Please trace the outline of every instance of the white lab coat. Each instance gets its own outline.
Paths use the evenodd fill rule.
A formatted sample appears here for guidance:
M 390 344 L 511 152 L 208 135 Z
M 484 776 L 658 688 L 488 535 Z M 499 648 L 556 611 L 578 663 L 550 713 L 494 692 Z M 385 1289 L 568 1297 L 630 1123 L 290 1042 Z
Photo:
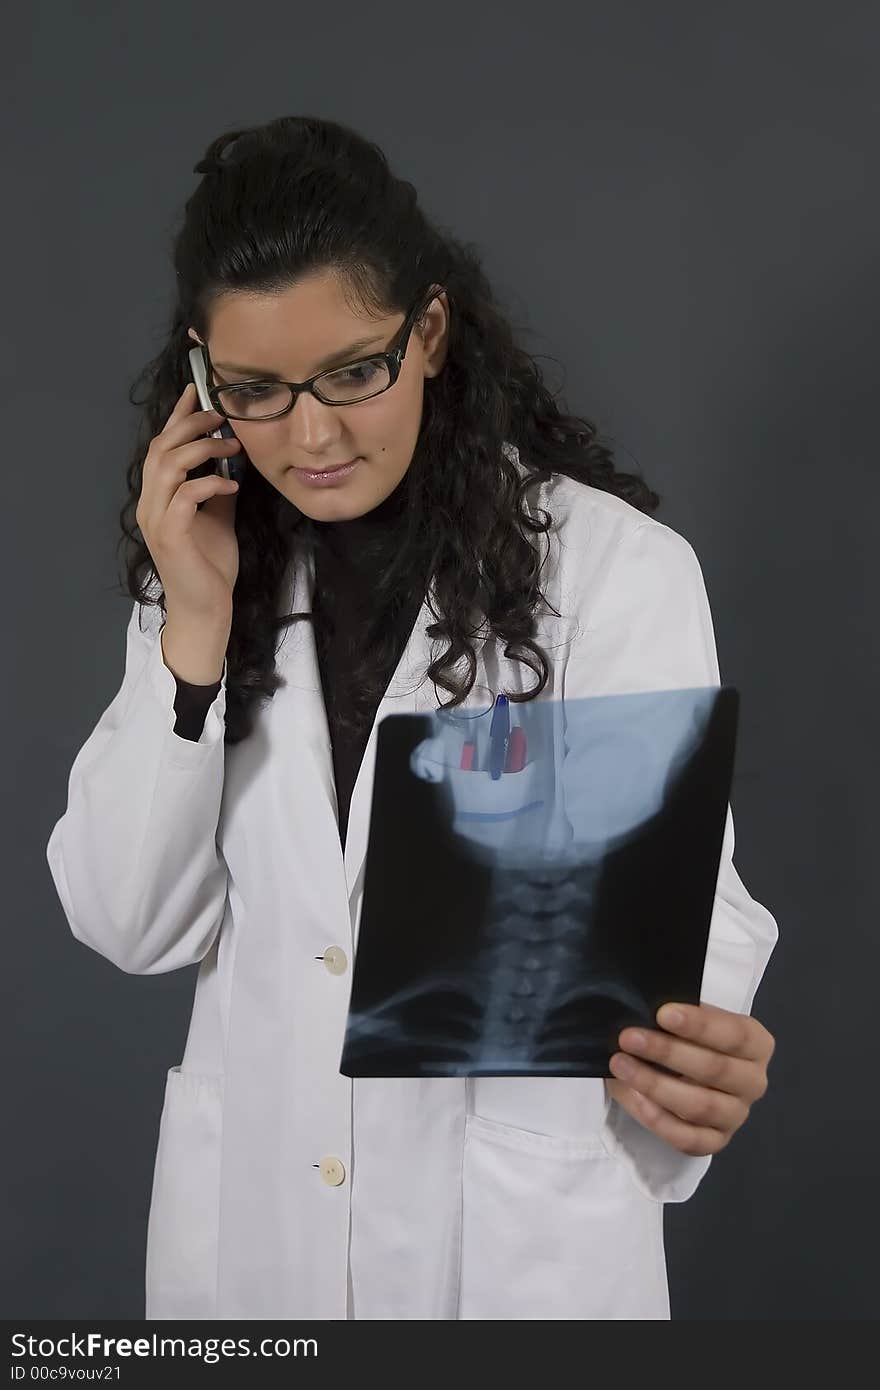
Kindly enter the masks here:
M 434 652 L 424 630 L 434 619 L 425 603 L 377 713 L 353 793 L 344 858 L 340 844 L 330 742 L 310 623 L 298 623 L 279 639 L 278 666 L 287 683 L 259 713 L 253 736 L 226 751 L 223 740 L 227 668 L 198 743 L 173 733 L 175 681 L 159 645 L 161 610 L 146 609 L 141 633 L 136 602 L 128 625 L 123 683 L 72 763 L 66 808 L 47 842 L 48 865 L 73 936 L 129 973 L 152 975 L 199 963 L 192 1015 L 182 1061 L 167 1072 L 147 1235 L 146 1319 L 665 1319 L 670 1316 L 663 1241 L 662 1203 L 687 1200 L 712 1160 L 684 1155 L 641 1126 L 610 1098 L 600 1077 L 348 1078 L 339 1069 L 359 921 L 378 722 L 389 712 L 434 711 L 445 697 L 424 675 Z M 555 528 L 535 541 L 549 558 L 540 583 L 562 616 L 540 615 L 537 638 L 553 663 L 544 699 L 720 685 L 712 622 L 698 559 L 684 537 L 615 496 L 557 475 L 532 495 L 532 514 L 549 508 Z M 733 865 L 734 831 L 729 806 L 701 998 L 747 1014 L 778 934 L 774 917 L 747 893 Z M 536 678 L 493 639 L 477 647 L 478 677 L 464 709 L 484 707 L 499 690 L 525 691 Z M 309 607 L 313 569 L 295 558 L 296 602 L 288 585 L 279 613 Z

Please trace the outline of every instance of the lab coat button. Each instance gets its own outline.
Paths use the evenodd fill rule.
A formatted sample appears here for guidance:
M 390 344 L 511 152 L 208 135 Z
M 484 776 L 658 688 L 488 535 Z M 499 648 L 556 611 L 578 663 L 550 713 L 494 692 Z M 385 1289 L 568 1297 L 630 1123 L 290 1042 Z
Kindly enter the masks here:
M 337 975 L 343 974 L 347 968 L 347 958 L 343 950 L 337 946 L 330 946 L 324 953 L 323 959 L 325 966 L 330 973 Z
M 335 1186 L 339 1185 L 345 1180 L 345 1170 L 343 1164 L 338 1158 L 326 1157 L 320 1161 L 319 1168 L 321 1176 L 327 1184 Z

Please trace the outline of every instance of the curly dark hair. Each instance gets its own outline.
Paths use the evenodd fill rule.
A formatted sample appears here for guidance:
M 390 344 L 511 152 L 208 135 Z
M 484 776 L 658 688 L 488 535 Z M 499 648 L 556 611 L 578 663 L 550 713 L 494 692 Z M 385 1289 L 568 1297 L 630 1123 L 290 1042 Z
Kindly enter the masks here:
M 331 271 L 366 316 L 405 313 L 425 288 L 445 287 L 451 311 L 447 355 L 440 373 L 426 379 L 419 437 L 404 480 L 405 504 L 372 598 L 373 617 L 359 632 L 350 678 L 360 720 L 382 697 L 396 633 L 389 617 L 426 592 L 431 575 L 437 602 L 428 635 L 448 643 L 426 674 L 453 697 L 443 708 L 458 706 L 475 684 L 474 617 L 505 642 L 505 655 L 524 662 L 539 678 L 534 688 L 510 699 L 531 700 L 546 686 L 549 671 L 546 655 L 534 639 L 537 602 L 549 604 L 539 587 L 539 554 L 524 532 L 547 533 L 553 517 L 534 521 L 522 507 L 524 493 L 558 473 L 620 497 L 644 513 L 654 512 L 662 499 L 637 475 L 616 470 L 591 421 L 561 413 L 533 357 L 516 345 L 474 248 L 428 222 L 412 184 L 393 175 L 381 148 L 342 124 L 309 116 L 283 116 L 257 127 L 227 132 L 214 139 L 193 171 L 204 176 L 185 205 L 183 224 L 172 242 L 177 291 L 167 344 L 137 377 L 129 393 L 130 404 L 144 407 L 127 479 L 130 494 L 120 514 L 128 597 L 166 609 L 164 591 L 151 590 L 158 575 L 135 518 L 147 450 L 190 379 L 188 325 L 206 340 L 210 307 L 217 296 L 236 291 L 278 294 L 314 272 Z M 227 653 L 225 742 L 235 744 L 252 732 L 256 700 L 271 698 L 285 680 L 275 669 L 278 633 L 308 613 L 278 614 L 294 547 L 320 552 L 323 529 L 250 467 L 239 488 L 235 521 L 240 560 Z M 314 610 L 323 611 L 321 566 L 317 565 Z M 524 476 L 503 447 L 516 445 Z M 463 657 L 469 672 L 463 680 L 452 670 Z M 145 398 L 133 394 L 144 379 L 149 383 Z

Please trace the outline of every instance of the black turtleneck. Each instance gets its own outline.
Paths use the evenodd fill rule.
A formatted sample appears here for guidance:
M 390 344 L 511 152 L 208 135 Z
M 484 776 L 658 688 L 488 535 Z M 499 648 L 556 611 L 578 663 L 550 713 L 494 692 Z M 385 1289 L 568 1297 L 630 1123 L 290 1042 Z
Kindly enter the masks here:
M 320 540 L 315 553 L 315 584 L 321 583 L 329 611 L 314 611 L 313 620 L 321 681 L 327 707 L 337 795 L 341 844 L 345 846 L 351 796 L 376 709 L 354 729 L 341 718 L 351 713 L 349 669 L 351 641 L 363 619 L 364 605 L 369 603 L 374 580 L 385 562 L 407 500 L 407 474 L 393 492 L 374 509 L 349 521 L 313 522 Z M 207 711 L 220 688 L 220 681 L 206 686 L 189 684 L 176 678 L 174 733 L 193 742 L 201 737 Z M 384 685 L 390 680 L 416 619 L 421 600 L 417 595 L 397 616 L 393 658 L 382 675 Z M 328 691 L 334 691 L 334 701 L 327 700 Z

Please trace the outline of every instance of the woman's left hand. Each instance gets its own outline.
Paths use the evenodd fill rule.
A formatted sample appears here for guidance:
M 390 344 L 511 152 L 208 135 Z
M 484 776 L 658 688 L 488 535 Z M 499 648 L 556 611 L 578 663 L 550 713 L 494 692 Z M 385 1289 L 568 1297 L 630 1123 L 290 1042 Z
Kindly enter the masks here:
M 775 1039 L 756 1018 L 703 1003 L 662 1006 L 656 1017 L 663 1031 L 625 1028 L 618 1037 L 623 1052 L 613 1054 L 610 1065 L 616 1079 L 604 1079 L 608 1092 L 630 1115 L 682 1153 L 703 1157 L 723 1149 L 748 1117 L 752 1103 L 763 1097 L 768 1087 L 767 1067 L 775 1048 Z M 679 1074 L 671 1076 L 651 1065 L 655 1061 Z M 682 1022 L 676 1023 L 671 1015 L 678 1009 Z

